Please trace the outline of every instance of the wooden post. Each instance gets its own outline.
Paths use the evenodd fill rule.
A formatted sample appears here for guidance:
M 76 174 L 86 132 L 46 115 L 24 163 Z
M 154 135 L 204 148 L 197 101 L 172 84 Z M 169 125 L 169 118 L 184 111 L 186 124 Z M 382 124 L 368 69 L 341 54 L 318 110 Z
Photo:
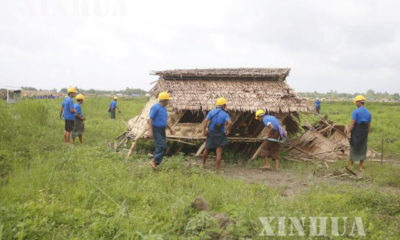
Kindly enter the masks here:
M 169 146 L 167 150 L 166 155 L 169 155 L 172 149 L 176 146 L 177 142 L 176 141 L 172 141 L 174 142 Z
M 138 138 L 141 138 L 148 129 L 147 127 L 143 129 L 142 132 L 133 139 L 132 140 L 132 144 L 128 153 L 127 156 L 128 158 L 131 155 L 135 147 L 136 141 L 140 139 Z
M 266 144 L 265 140 L 264 142 L 260 144 L 260 145 L 256 151 L 248 162 L 249 163 L 250 163 L 256 158 L 257 158 L 261 151 L 264 145 L 265 144 Z
M 195 157 L 199 157 L 205 148 L 206 144 L 206 142 L 204 142 L 199 148 L 195 155 Z
M 384 133 L 382 133 L 381 148 L 381 165 L 383 165 L 384 150 Z

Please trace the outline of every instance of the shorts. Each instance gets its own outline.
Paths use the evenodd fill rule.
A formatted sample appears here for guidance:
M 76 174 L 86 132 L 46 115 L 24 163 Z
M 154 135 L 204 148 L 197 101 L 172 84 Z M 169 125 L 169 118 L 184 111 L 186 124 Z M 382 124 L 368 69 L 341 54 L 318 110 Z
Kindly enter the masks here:
M 270 157 L 275 160 L 279 160 L 280 144 L 280 143 L 266 140 L 263 144 L 262 150 L 260 156 L 265 157 Z M 276 139 L 278 140 L 280 135 L 278 130 L 270 130 L 269 134 L 267 135 L 267 139 L 270 138 Z
M 211 149 L 215 149 L 219 147 L 223 147 L 228 144 L 227 138 L 224 132 L 215 130 L 213 131 L 212 131 L 207 134 L 206 145 L 206 149 L 210 150 Z
M 73 130 L 74 124 L 74 120 L 65 120 L 65 131 L 70 132 Z

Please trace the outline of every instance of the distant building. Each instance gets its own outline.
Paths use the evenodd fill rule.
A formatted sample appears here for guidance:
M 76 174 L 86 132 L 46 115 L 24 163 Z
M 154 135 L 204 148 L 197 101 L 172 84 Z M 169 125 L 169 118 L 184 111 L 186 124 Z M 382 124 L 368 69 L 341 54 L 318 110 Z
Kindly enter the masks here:
M 0 93 L 1 99 L 8 101 L 6 102 L 9 103 L 14 103 L 20 100 L 21 96 L 21 92 L 23 91 L 19 88 L 2 88 L 1 90 L 0 88 Z

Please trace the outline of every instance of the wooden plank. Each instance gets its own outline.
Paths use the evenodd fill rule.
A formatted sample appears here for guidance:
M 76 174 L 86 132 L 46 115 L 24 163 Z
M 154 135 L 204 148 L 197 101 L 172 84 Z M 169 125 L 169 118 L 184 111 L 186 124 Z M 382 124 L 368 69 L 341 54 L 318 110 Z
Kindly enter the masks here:
M 251 163 L 254 159 L 258 157 L 259 153 L 260 154 L 263 147 L 266 143 L 265 140 L 264 142 L 260 144 L 260 145 L 256 151 L 250 159 L 249 159 L 248 163 Z
M 195 155 L 195 157 L 199 157 L 201 155 L 205 148 L 206 144 L 206 142 L 204 142 L 199 148 Z

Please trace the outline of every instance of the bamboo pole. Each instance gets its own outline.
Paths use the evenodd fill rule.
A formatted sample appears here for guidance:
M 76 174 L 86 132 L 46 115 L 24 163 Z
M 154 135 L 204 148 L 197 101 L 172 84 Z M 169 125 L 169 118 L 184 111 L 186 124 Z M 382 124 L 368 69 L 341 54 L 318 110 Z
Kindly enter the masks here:
M 384 133 L 382 133 L 381 148 L 381 165 L 383 165 L 384 150 Z
M 137 140 L 142 137 L 147 130 L 149 128 L 143 128 L 142 132 L 138 135 L 136 135 L 138 136 L 134 138 L 136 139 L 132 139 L 132 144 L 127 155 L 128 158 L 132 153 L 135 147 L 136 143 Z
M 264 142 L 260 144 L 260 145 L 256 151 L 253 155 L 249 160 L 248 163 L 250 163 L 256 158 L 257 158 L 261 151 L 264 145 L 265 144 L 266 144 L 265 140 Z
M 199 157 L 205 148 L 206 144 L 206 142 L 204 142 L 199 148 L 195 155 L 195 157 Z

